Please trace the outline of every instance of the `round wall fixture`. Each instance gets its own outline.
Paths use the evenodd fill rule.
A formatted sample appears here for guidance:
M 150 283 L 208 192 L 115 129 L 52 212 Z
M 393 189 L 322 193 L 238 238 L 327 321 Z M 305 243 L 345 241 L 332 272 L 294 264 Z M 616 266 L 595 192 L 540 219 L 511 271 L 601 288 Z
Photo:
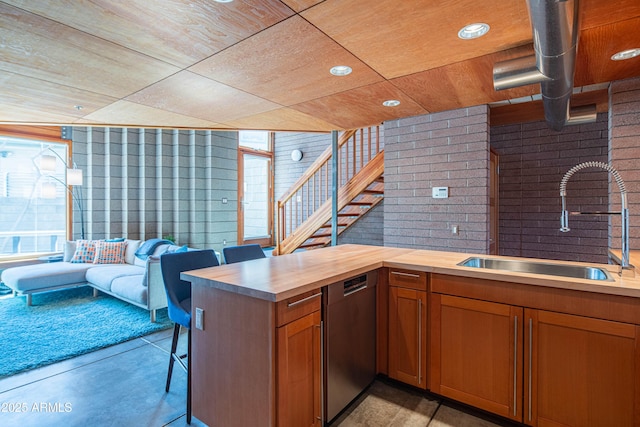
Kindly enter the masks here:
M 303 157 L 303 153 L 300 150 L 296 149 L 291 152 L 291 159 L 296 162 L 300 161 Z

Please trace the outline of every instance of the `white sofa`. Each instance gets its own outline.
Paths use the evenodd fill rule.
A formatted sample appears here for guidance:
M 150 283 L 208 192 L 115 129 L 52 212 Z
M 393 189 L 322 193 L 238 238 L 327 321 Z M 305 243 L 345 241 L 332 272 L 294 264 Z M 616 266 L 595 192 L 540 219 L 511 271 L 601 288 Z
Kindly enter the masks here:
M 2 272 L 1 280 L 18 295 L 26 295 L 27 305 L 31 305 L 33 293 L 42 292 L 90 284 L 94 289 L 94 295 L 103 292 L 150 311 L 151 321 L 155 322 L 157 309 L 167 307 L 166 294 L 160 268 L 160 254 L 186 248 L 174 245 L 155 239 L 152 252 L 144 259 L 135 255 L 141 244 L 141 240 L 126 240 L 125 263 L 111 264 L 75 263 L 70 262 L 74 252 L 76 242 L 67 242 L 63 261 L 8 268 Z

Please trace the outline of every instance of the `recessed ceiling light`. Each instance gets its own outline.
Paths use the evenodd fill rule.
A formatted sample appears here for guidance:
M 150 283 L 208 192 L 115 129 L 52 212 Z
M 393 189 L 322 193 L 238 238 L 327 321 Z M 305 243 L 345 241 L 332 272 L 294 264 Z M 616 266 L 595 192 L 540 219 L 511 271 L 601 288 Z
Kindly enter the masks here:
M 344 65 L 338 65 L 340 66 L 335 66 L 330 69 L 330 73 L 333 75 L 338 76 L 344 76 L 348 75 L 352 72 L 352 68 L 348 66 Z
M 458 37 L 465 40 L 478 38 L 484 35 L 489 31 L 490 27 L 487 23 L 474 23 L 466 26 L 461 29 L 458 33 Z
M 610 58 L 615 61 L 622 60 L 630 59 L 635 57 L 640 56 L 640 48 L 636 48 L 634 49 L 630 49 L 619 52 L 615 54 Z
M 398 100 L 387 100 L 382 103 L 382 105 L 388 107 L 394 107 L 400 105 L 400 101 Z
M 213 0 L 219 3 L 229 3 L 233 1 L 234 0 Z

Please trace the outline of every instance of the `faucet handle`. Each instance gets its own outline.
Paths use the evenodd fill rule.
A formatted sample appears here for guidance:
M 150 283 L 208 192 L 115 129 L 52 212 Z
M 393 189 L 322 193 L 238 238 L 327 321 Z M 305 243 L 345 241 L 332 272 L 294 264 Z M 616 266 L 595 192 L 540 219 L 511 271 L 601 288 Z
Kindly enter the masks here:
M 560 231 L 562 232 L 566 232 L 570 231 L 570 229 L 568 225 L 568 218 L 569 214 L 567 210 L 563 208 L 561 216 L 561 224 Z

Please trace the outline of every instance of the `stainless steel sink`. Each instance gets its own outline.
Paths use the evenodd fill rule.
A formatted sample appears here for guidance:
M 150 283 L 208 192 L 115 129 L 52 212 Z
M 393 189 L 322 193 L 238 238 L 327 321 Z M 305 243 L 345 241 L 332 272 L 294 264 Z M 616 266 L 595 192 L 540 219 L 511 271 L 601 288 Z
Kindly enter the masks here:
M 459 263 L 459 266 L 515 272 L 538 274 L 602 281 L 612 281 L 614 280 L 606 269 L 596 267 L 571 265 L 520 260 L 513 260 L 475 257 L 471 257 Z

